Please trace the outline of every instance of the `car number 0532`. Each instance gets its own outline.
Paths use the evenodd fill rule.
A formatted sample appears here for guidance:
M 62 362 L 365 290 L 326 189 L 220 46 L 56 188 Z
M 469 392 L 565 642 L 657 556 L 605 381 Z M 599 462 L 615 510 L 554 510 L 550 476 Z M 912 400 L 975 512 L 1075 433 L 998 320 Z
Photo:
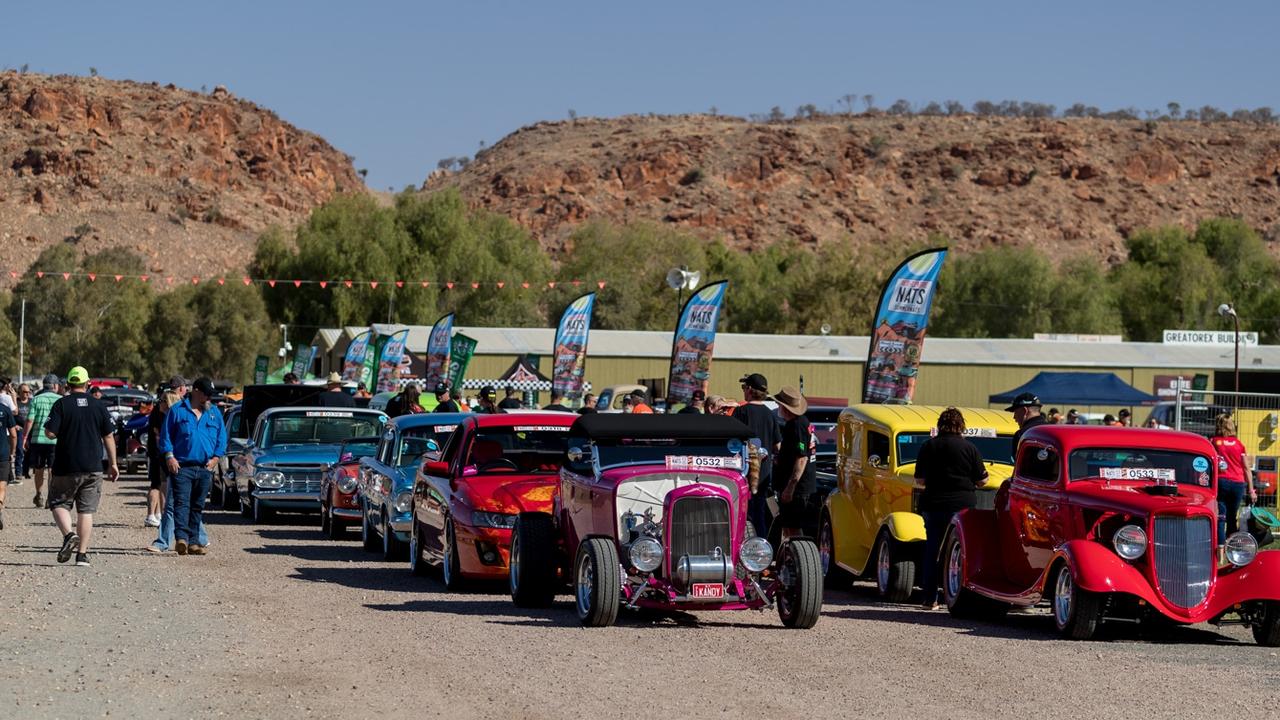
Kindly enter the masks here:
M 695 598 L 704 598 L 719 599 L 724 597 L 724 586 L 718 583 L 693 583 L 690 595 Z
M 734 456 L 686 456 L 667 456 L 665 460 L 667 469 L 728 468 L 741 469 L 741 458 Z

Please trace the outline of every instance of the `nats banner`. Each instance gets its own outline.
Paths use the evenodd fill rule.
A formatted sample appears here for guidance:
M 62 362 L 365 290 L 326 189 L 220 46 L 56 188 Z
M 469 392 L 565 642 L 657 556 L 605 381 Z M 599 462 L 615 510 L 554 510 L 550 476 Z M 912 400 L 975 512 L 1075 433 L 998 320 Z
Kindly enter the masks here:
M 437 384 L 447 382 L 450 363 L 451 339 L 454 313 L 449 313 L 438 320 L 433 326 L 429 337 L 426 358 L 426 367 L 425 380 L 427 392 L 432 392 Z
M 451 344 L 447 384 L 451 388 L 462 388 L 468 366 L 477 345 L 477 341 L 460 332 L 453 335 Z
M 867 403 L 910 402 L 913 396 L 930 312 L 939 274 L 948 248 L 935 248 L 913 255 L 898 266 L 884 287 L 871 330 L 868 359 L 865 367 L 862 400 Z
M 400 367 L 408 334 L 408 329 L 394 333 L 388 337 L 382 348 L 378 369 L 377 382 L 377 392 L 383 392 L 399 390 Z
M 362 387 L 367 386 L 367 378 L 362 377 L 365 364 L 365 356 L 370 342 L 371 332 L 367 330 L 358 335 L 351 341 L 345 354 L 341 376 L 344 382 L 356 382 Z
M 553 351 L 552 389 L 562 394 L 566 400 L 577 402 L 583 395 L 585 365 L 589 333 L 596 293 L 592 292 L 577 298 L 565 309 L 557 329 Z
M 708 383 L 718 321 L 728 283 L 722 281 L 702 287 L 688 300 L 681 312 L 673 340 L 672 358 L 667 393 L 678 402 L 688 402 L 696 389 L 705 391 Z

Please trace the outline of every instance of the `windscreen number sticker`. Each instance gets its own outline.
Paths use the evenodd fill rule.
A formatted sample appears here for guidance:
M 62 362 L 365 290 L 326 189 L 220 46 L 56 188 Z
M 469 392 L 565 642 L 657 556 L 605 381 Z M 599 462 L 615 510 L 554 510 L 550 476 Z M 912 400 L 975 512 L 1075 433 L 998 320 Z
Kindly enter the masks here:
M 682 456 L 665 456 L 665 466 L 669 469 L 691 469 L 714 468 L 741 469 L 742 465 L 741 456 L 698 456 L 684 455 Z
M 437 425 L 433 427 L 435 433 L 448 433 L 454 431 L 458 425 Z
M 562 431 L 566 432 L 570 429 L 569 426 L 517 426 L 512 429 L 517 432 L 532 432 L 551 431 L 558 432 Z
M 1101 476 L 1105 479 L 1134 480 L 1153 480 L 1171 483 L 1176 482 L 1176 470 L 1169 468 L 1125 468 L 1101 468 Z
M 354 414 L 350 412 L 332 411 L 306 411 L 306 417 L 339 418 L 350 418 L 354 417 Z
M 997 437 L 997 431 L 993 428 L 980 428 L 975 427 L 971 428 L 966 428 L 962 435 L 966 437 L 974 437 L 993 438 Z M 930 435 L 936 437 L 938 433 L 937 427 L 930 428 Z

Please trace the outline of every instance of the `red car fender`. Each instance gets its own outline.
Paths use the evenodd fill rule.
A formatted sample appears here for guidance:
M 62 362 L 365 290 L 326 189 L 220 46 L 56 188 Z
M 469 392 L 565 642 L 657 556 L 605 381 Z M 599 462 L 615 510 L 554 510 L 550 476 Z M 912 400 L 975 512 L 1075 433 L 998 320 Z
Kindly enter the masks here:
M 1049 567 L 1051 571 L 1061 558 L 1071 567 L 1074 584 L 1084 590 L 1097 593 L 1127 593 L 1157 606 L 1165 606 L 1164 602 L 1159 599 L 1147 578 L 1140 569 L 1118 556 L 1113 549 L 1096 541 L 1078 539 L 1069 541 L 1060 547 Z M 1042 579 L 1042 586 L 1053 582 L 1054 578 L 1047 576 Z
M 1234 604 L 1257 600 L 1267 600 L 1280 601 L 1280 551 L 1261 551 L 1253 562 L 1240 568 L 1228 569 L 1220 572 L 1211 593 L 1211 602 L 1213 607 L 1225 610 Z
M 984 578 L 999 578 L 1003 576 L 1003 562 L 998 540 L 995 510 L 966 509 L 958 513 L 953 519 L 949 533 L 959 538 L 962 544 L 964 555 L 963 577 L 965 586 L 985 585 Z M 946 562 L 947 538 L 944 539 L 940 552 L 944 553 L 944 557 L 940 558 L 940 568 Z

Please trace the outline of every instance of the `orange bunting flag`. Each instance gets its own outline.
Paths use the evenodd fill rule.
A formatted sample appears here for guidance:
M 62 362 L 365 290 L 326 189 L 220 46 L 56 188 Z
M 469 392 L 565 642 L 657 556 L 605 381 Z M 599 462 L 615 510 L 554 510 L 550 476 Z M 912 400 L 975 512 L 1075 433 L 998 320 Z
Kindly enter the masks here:
M 270 287 L 274 288 L 276 284 L 276 280 L 272 279 L 270 279 L 267 281 Z
M 473 289 L 479 289 L 480 285 L 478 282 L 472 282 L 471 285 Z
M 328 283 L 329 282 L 321 280 L 323 281 L 319 281 L 319 286 L 321 289 L 325 289 Z
M 376 289 L 378 286 L 379 282 L 377 281 L 370 281 L 369 284 L 371 288 L 372 289 Z
M 96 274 L 94 273 L 88 273 L 87 275 L 91 282 L 95 282 L 96 280 Z
M 554 289 L 556 285 L 556 281 L 549 281 L 547 284 L 550 289 Z
M 123 276 L 118 274 L 114 276 L 116 282 L 120 282 L 121 281 Z
M 302 281 L 300 280 L 294 280 L 293 283 L 294 284 L 296 288 L 300 288 Z
M 497 282 L 497 287 L 500 289 L 504 288 L 506 282 L 502 281 L 498 281 L 500 282 Z
M 403 288 L 404 284 L 404 282 L 399 280 L 395 281 L 396 288 Z
M 607 282 L 603 281 L 598 281 L 597 284 L 599 289 L 603 290 Z
M 221 286 L 225 284 L 225 278 L 219 278 L 217 279 L 217 283 Z
M 141 282 L 145 283 L 149 280 L 149 276 L 145 275 L 141 275 L 140 278 Z
M 199 277 L 194 276 L 190 278 L 193 285 L 197 285 L 199 281 Z
M 454 286 L 454 282 L 446 282 L 446 288 L 451 290 Z
M 530 283 L 526 282 L 522 282 L 520 286 L 524 289 L 529 289 L 530 285 Z
M 353 282 L 349 280 L 344 280 L 343 283 L 347 288 L 351 288 L 353 284 Z
M 64 280 L 69 280 L 70 274 L 70 273 L 65 272 L 61 274 L 64 278 Z
M 37 278 L 42 279 L 44 275 L 44 271 L 37 271 Z
M 252 279 L 251 278 L 247 276 L 243 278 L 243 282 L 246 286 L 251 285 L 252 281 Z

